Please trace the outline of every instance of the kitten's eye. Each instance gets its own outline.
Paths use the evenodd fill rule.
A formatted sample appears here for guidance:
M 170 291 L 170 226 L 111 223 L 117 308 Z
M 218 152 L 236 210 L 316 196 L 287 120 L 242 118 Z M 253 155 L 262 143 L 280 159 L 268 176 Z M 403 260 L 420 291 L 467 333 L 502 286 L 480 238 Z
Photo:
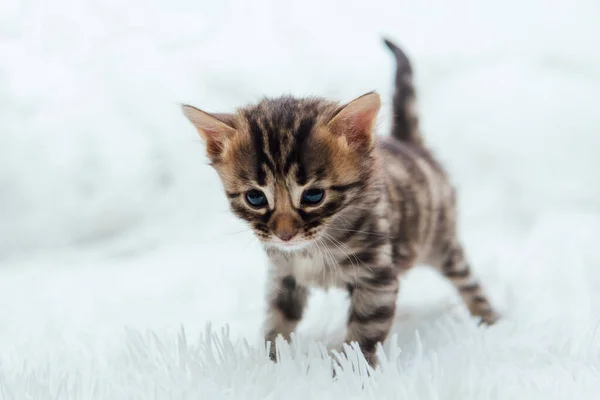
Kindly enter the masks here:
M 302 204 L 309 205 L 315 205 L 319 203 L 320 203 L 324 196 L 324 190 L 322 189 L 313 188 L 311 189 L 305 190 L 302 195 L 301 200 Z
M 258 208 L 267 205 L 267 200 L 265 195 L 262 191 L 254 189 L 253 189 L 246 192 L 245 197 L 248 203 L 252 206 Z

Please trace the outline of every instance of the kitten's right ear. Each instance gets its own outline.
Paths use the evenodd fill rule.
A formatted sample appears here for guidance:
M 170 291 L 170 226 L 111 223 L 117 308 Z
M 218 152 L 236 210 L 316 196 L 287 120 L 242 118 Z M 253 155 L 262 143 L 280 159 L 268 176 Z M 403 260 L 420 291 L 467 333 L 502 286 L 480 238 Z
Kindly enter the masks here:
M 205 142 L 209 158 L 213 159 L 219 156 L 224 150 L 226 141 L 235 134 L 235 130 L 234 126 L 235 116 L 230 114 L 210 114 L 192 106 L 183 104 L 182 109 L 184 114 L 196 128 L 198 132 Z

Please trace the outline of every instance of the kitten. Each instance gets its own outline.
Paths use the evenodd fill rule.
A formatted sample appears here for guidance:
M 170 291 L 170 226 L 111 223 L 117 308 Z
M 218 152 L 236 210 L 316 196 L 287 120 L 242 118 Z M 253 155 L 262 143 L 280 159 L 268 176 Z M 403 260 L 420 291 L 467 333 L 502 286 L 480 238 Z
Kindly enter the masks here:
M 357 341 L 369 364 L 376 365 L 375 346 L 387 337 L 394 319 L 400 276 L 417 263 L 425 263 L 434 267 L 455 285 L 471 313 L 490 325 L 497 320 L 497 315 L 470 269 L 456 231 L 456 206 L 455 191 L 442 167 L 424 145 L 414 108 L 415 95 L 412 80 L 412 68 L 406 55 L 394 44 L 384 40 L 395 56 L 397 65 L 391 137 L 375 137 L 374 128 L 380 106 L 379 94 L 370 92 L 344 105 L 323 99 L 284 97 L 263 100 L 257 104 L 245 107 L 232 114 L 210 114 L 188 105 L 183 106 L 184 113 L 195 126 L 206 143 L 207 155 L 222 181 L 233 212 L 249 224 L 263 244 L 269 259 L 268 306 L 265 335 L 275 357 L 274 340 L 279 333 L 288 340 L 301 318 L 307 302 L 308 285 L 343 287 L 349 291 L 351 303 L 347 324 L 346 342 Z

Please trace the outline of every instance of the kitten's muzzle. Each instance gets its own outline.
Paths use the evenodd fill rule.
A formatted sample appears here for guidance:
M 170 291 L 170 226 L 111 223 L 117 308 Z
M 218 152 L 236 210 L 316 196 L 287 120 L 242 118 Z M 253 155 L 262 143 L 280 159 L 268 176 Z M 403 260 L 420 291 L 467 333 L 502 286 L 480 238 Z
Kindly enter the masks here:
M 277 216 L 274 220 L 274 224 L 273 229 L 274 234 L 283 241 L 289 241 L 298 233 L 299 229 L 299 225 L 297 221 L 292 214 L 286 213 Z

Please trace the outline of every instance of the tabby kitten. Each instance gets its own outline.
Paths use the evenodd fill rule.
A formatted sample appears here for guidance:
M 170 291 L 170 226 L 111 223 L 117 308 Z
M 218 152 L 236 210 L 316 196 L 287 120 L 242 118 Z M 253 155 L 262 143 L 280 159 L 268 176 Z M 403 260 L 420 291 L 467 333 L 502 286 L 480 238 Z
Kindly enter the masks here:
M 288 340 L 303 315 L 310 285 L 343 287 L 349 291 L 351 303 L 347 324 L 346 342 L 357 341 L 369 364 L 376 365 L 376 343 L 384 341 L 393 323 L 400 276 L 417 263 L 432 265 L 455 285 L 472 314 L 491 324 L 498 319 L 479 283 L 473 276 L 456 232 L 456 208 L 455 191 L 443 169 L 423 143 L 414 109 L 415 96 L 409 59 L 397 46 L 386 40 L 386 44 L 395 56 L 397 65 L 393 111 L 393 128 L 391 137 L 375 137 L 374 128 L 380 106 L 379 94 L 370 92 L 344 105 L 323 99 L 284 97 L 263 100 L 257 104 L 245 107 L 232 114 L 210 114 L 188 105 L 183 106 L 184 113 L 195 126 L 206 143 L 207 155 L 222 181 L 233 212 L 249 224 L 263 244 L 269 259 L 268 308 L 265 335 L 275 357 L 274 340 L 279 333 Z

